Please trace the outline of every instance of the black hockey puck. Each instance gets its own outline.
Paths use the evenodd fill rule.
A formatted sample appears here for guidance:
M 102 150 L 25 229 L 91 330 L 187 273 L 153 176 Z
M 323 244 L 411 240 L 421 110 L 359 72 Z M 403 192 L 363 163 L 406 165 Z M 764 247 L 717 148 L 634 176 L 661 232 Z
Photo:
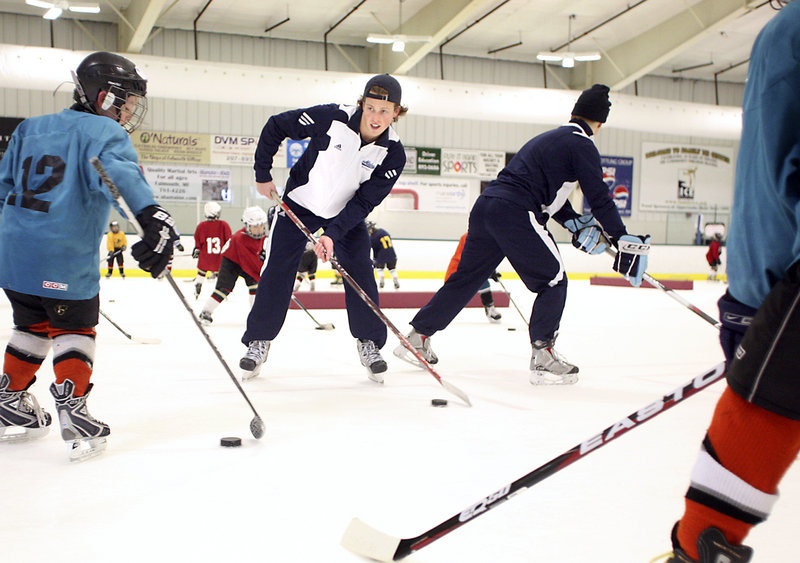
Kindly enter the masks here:
M 242 442 L 241 438 L 237 437 L 223 437 L 220 441 L 220 445 L 224 447 L 237 447 L 241 446 Z
M 431 401 L 431 405 L 435 407 L 442 407 L 447 406 L 448 402 L 447 400 L 441 399 L 432 399 Z
M 516 328 L 514 327 L 510 327 L 506 330 L 511 331 L 516 331 Z

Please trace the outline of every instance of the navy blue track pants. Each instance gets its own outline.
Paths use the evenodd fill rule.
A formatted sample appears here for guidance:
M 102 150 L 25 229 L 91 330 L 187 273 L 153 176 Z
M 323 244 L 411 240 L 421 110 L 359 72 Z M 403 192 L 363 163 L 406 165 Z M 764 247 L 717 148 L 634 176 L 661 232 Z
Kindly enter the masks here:
M 537 294 L 530 320 L 530 341 L 552 339 L 558 329 L 566 300 L 567 280 L 562 261 L 555 242 L 548 230 L 537 221 L 533 213 L 507 200 L 480 195 L 470 213 L 468 234 L 458 267 L 427 305 L 420 310 L 410 323 L 418 333 L 429 336 L 445 328 L 466 305 L 503 259 L 507 258 L 528 289 Z
M 254 340 L 273 340 L 278 334 L 284 322 L 290 302 L 298 264 L 308 239 L 284 213 L 279 213 L 272 228 L 265 262 L 253 306 L 248 316 L 246 331 L 241 339 L 245 345 Z M 345 234 L 341 240 L 334 240 L 334 254 L 341 265 L 376 304 L 380 302 L 372 266 L 370 242 L 365 223 L 361 222 Z M 356 338 L 372 340 L 380 348 L 384 346 L 387 338 L 386 326 L 350 286 L 345 283 L 345 298 L 351 334 Z M 284 200 L 311 232 L 325 227 L 329 220 L 317 216 L 288 198 Z

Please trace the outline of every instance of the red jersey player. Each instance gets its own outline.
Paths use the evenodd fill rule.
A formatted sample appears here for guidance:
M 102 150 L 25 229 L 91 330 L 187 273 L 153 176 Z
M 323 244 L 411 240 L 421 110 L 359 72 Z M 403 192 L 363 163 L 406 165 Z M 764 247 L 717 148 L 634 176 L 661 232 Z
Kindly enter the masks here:
M 212 272 L 212 277 L 219 271 L 223 247 L 231 237 L 231 229 L 227 222 L 220 220 L 221 206 L 215 202 L 207 202 L 204 207 L 204 212 L 206 220 L 198 224 L 194 236 L 195 246 L 191 257 L 198 259 L 197 270 L 197 275 L 195 279 L 195 296 L 199 298 L 207 272 Z
M 212 313 L 216 308 L 232 291 L 239 277 L 243 277 L 248 287 L 251 307 L 256 292 L 265 257 L 265 252 L 263 248 L 264 240 L 267 233 L 267 214 L 259 207 L 250 207 L 243 211 L 242 220 L 245 226 L 233 235 L 222 250 L 221 261 L 215 290 L 208 299 L 199 316 L 202 323 L 207 325 L 213 322 Z

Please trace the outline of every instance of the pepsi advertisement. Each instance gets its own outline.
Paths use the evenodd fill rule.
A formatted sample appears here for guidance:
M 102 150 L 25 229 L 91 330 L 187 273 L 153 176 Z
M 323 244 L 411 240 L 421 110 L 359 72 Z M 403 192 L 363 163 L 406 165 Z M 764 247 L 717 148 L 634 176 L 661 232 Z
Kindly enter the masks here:
M 633 157 L 601 156 L 601 164 L 603 172 L 603 180 L 606 184 L 619 212 L 620 216 L 627 217 L 631 217 L 632 201 Z M 586 214 L 591 212 L 585 199 L 583 213 Z

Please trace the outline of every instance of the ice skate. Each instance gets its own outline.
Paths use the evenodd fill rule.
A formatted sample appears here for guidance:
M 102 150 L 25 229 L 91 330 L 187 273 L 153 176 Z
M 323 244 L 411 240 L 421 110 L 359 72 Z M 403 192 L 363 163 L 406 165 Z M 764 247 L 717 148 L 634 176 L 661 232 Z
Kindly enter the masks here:
M 9 391 L 10 377 L 3 373 L 0 377 L 0 442 L 23 442 L 42 437 L 47 434 L 52 420 L 51 416 L 40 407 L 35 397 L 27 391 L 36 379 L 32 380 L 25 390 L 19 391 Z
M 718 528 L 710 527 L 704 530 L 698 538 L 697 543 L 699 555 L 699 560 L 691 559 L 680 546 L 677 539 L 677 532 L 678 524 L 676 523 L 672 531 L 673 553 L 666 563 L 746 563 L 751 561 L 753 550 L 746 546 L 734 546 L 728 543 L 722 532 Z
M 107 272 L 105 276 L 106 278 L 110 278 L 112 276 L 112 272 Z
M 400 287 L 399 281 L 396 279 L 394 280 L 393 281 L 395 290 L 398 290 Z
M 385 361 L 382 357 L 378 348 L 373 341 L 364 339 L 357 339 L 357 345 L 362 365 L 366 367 L 368 371 L 368 379 L 382 384 L 384 380 L 381 374 L 387 370 L 387 365 Z
M 383 289 L 385 284 L 385 282 L 384 278 L 380 278 L 379 281 L 379 289 Z
M 489 321 L 493 323 L 499 323 L 502 317 L 499 311 L 493 305 L 484 306 L 486 316 Z
M 409 342 L 424 359 L 430 364 L 437 364 L 438 358 L 432 349 L 429 336 L 418 334 L 414 328 L 406 337 Z M 424 369 L 425 365 L 401 343 L 393 352 L 395 356 L 411 364 Z
M 198 315 L 200 322 L 203 326 L 209 326 L 213 322 L 212 314 L 204 310 Z
M 270 341 L 262 340 L 250 341 L 246 355 L 239 361 L 239 366 L 243 371 L 241 380 L 246 381 L 254 378 L 259 375 L 262 364 L 266 361 L 270 346 Z
M 534 385 L 552 385 L 573 384 L 578 381 L 578 368 L 568 362 L 555 351 L 554 346 L 555 339 L 547 341 L 534 341 L 533 346 L 533 352 L 530 367 L 531 372 L 530 383 Z
M 108 425 L 92 417 L 87 408 L 86 403 L 87 398 L 94 384 L 90 384 L 85 394 L 79 397 L 74 396 L 75 384 L 67 378 L 62 384 L 51 383 L 50 392 L 55 398 L 62 438 L 66 442 L 71 445 L 70 461 L 77 462 L 99 455 L 107 446 L 106 437 L 111 433 Z

